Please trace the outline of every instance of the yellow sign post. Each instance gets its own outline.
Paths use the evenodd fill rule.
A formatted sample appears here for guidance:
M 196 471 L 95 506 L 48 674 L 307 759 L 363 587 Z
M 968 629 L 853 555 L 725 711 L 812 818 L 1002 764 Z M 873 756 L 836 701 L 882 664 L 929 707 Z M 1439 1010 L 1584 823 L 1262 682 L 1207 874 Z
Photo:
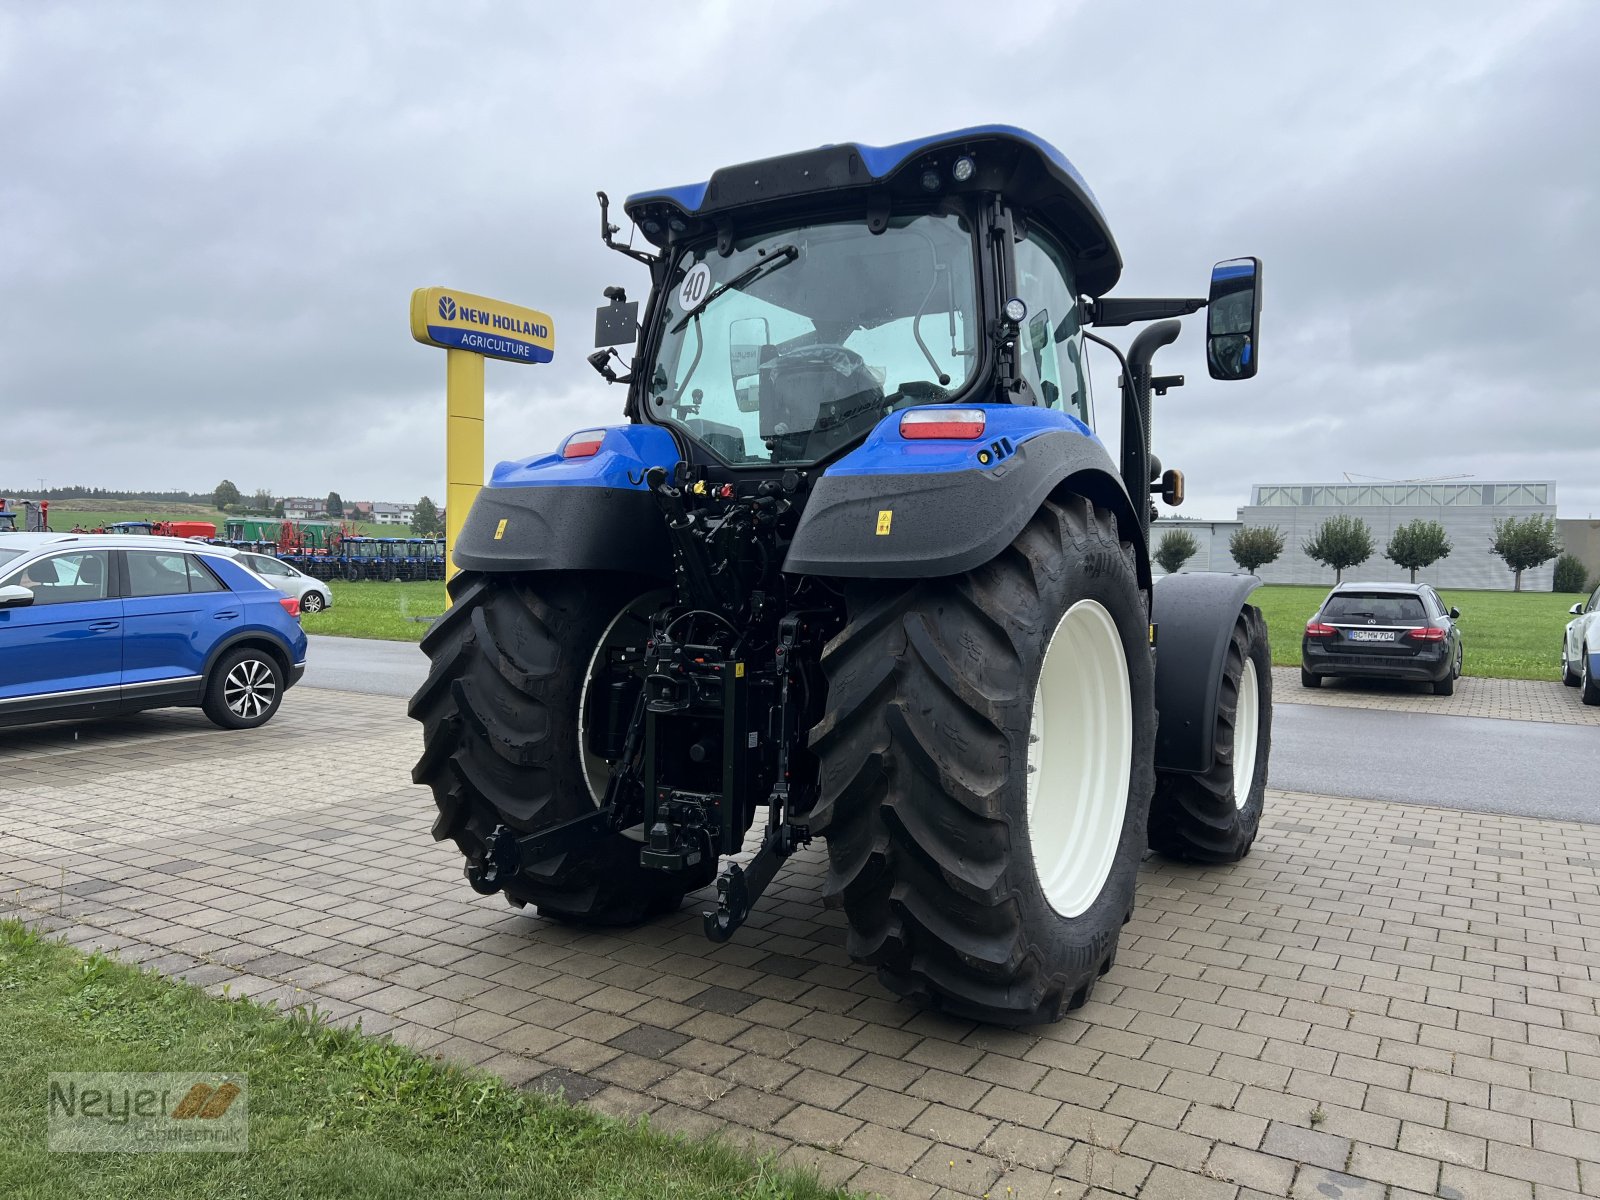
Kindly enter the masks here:
M 553 359 L 554 333 L 548 314 L 448 288 L 416 288 L 411 299 L 411 330 L 415 341 L 447 349 L 446 502 L 446 546 L 447 580 L 457 572 L 452 555 L 469 510 L 484 481 L 484 357 L 491 357 L 513 362 L 546 363 Z

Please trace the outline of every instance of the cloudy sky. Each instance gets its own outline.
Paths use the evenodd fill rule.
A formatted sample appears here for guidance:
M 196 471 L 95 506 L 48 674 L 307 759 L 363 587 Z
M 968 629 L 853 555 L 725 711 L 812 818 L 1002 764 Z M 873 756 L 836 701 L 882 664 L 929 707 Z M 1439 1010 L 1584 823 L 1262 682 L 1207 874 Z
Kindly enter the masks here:
M 1252 482 L 1446 476 L 1558 480 L 1562 516 L 1600 515 L 1600 414 L 1592 353 L 1600 310 L 1600 7 L 1585 3 L 1103 4 L 810 3 L 673 5 L 464 3 L 0 5 L 0 263 L 9 317 L 0 327 L 0 484 L 208 489 L 226 475 L 243 489 L 396 500 L 443 493 L 443 353 L 410 341 L 406 308 L 412 288 L 441 283 L 547 310 L 556 322 L 557 360 L 545 368 L 489 363 L 488 460 L 542 452 L 570 430 L 617 417 L 623 399 L 584 363 L 601 288 L 617 282 L 642 295 L 644 272 L 598 245 L 595 198 L 703 178 L 717 166 L 835 141 L 886 142 L 993 120 L 1027 126 L 1062 147 L 1098 192 L 1128 264 L 1118 295 L 1203 294 L 1212 261 L 1253 252 L 1267 264 L 1261 375 L 1227 386 L 1205 378 L 1198 317 L 1158 363 L 1191 383 L 1158 403 L 1156 451 L 1190 478 L 1190 516 L 1230 517 Z M 1101 413 L 1114 414 L 1113 363 L 1098 360 Z

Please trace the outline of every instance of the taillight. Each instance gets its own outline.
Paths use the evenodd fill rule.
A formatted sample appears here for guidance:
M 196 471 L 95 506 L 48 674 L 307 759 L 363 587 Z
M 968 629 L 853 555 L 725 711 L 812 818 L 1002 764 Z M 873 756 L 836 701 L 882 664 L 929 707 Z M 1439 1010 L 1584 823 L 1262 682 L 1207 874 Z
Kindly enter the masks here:
M 606 432 L 603 428 L 573 433 L 562 446 L 561 455 L 564 459 L 590 457 L 596 454 L 600 448 Z
M 936 409 L 911 409 L 902 415 L 900 422 L 900 435 L 907 439 L 944 439 L 975 440 L 985 434 L 986 416 L 982 409 Z
M 1336 628 L 1313 620 L 1306 625 L 1305 636 L 1312 638 L 1325 638 L 1335 636 L 1337 632 Z
M 299 618 L 300 613 L 300 603 L 298 598 L 290 596 L 284 596 L 279 598 L 279 603 L 291 617 Z
M 1446 630 L 1436 627 L 1420 627 L 1408 630 L 1406 637 L 1416 640 L 1430 642 L 1436 642 L 1446 640 Z

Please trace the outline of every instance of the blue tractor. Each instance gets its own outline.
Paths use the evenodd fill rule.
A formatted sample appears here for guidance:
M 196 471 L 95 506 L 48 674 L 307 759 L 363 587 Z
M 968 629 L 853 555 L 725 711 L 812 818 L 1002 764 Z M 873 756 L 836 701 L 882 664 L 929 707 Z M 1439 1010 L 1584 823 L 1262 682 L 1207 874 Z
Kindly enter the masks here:
M 717 881 L 704 929 L 719 942 L 740 926 L 785 859 L 815 838 L 827 844 L 826 900 L 848 918 L 847 950 L 896 993 L 964 1017 L 1015 1025 L 1055 1019 L 1083 1002 L 1113 962 L 1145 849 L 1212 864 L 1246 855 L 1260 824 L 1271 737 L 1271 659 L 1251 575 L 1179 574 L 1152 582 L 1148 541 L 1152 493 L 1179 504 L 1184 481 L 1150 454 L 1152 399 L 1184 381 L 1152 371 L 1153 354 L 1179 335 L 1178 317 L 1207 308 L 1207 360 L 1215 379 L 1248 380 L 1258 369 L 1259 262 L 1237 258 L 1214 269 L 1208 300 L 1109 298 L 1123 262 L 1100 206 L 1077 171 L 1053 146 L 1017 128 L 987 125 L 882 148 L 845 143 L 717 170 L 707 182 L 633 195 L 624 207 L 650 248 L 618 243 L 601 193 L 601 238 L 651 273 L 642 322 L 622 287 L 607 288 L 591 364 L 627 394 L 624 424 L 572 433 L 554 453 L 497 465 L 456 545 L 451 607 L 423 639 L 432 670 L 409 707 L 425 734 L 414 776 L 437 800 L 436 838 L 457 842 L 472 886 L 565 921 L 602 925 L 642 921 Z M 1102 346 L 1121 366 L 1118 458 L 1096 437 L 1087 344 Z M 1124 352 L 1097 331 L 1148 322 Z

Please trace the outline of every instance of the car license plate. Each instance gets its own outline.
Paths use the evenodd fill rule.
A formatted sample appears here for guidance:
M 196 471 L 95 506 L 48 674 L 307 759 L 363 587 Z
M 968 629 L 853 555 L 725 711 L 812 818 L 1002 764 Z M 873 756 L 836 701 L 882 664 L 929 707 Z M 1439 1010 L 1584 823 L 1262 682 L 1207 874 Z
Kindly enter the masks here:
M 1348 632 L 1348 640 L 1355 642 L 1394 642 L 1396 635 L 1394 631 L 1357 629 Z

